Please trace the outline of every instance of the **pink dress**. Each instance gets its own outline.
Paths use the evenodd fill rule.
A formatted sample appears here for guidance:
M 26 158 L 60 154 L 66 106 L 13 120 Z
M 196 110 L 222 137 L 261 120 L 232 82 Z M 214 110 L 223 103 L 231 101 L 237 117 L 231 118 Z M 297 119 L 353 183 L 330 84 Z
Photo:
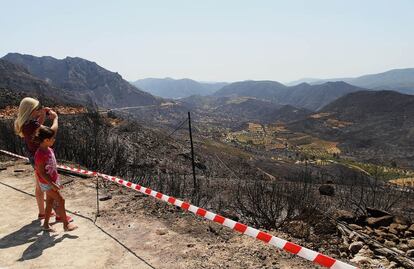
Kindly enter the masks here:
M 42 166 L 44 166 L 46 174 L 50 177 L 53 182 L 59 185 L 59 175 L 57 169 L 57 164 L 55 156 L 53 149 L 49 148 L 46 150 L 39 148 L 38 148 L 36 152 L 34 157 L 35 161 L 35 167 Z M 51 187 L 48 181 L 40 176 L 40 175 L 36 168 L 36 173 L 38 177 L 40 185 L 43 190 L 43 187 L 47 188 L 46 187 L 41 185 L 48 185 L 50 190 Z

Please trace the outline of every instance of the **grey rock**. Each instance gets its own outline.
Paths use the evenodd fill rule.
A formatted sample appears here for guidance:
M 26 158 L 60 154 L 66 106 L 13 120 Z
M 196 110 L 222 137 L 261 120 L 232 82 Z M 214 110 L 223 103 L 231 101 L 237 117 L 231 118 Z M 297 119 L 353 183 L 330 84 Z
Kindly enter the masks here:
M 392 247 L 394 248 L 390 248 L 397 253 L 398 253 L 402 255 L 406 254 L 405 253 L 405 251 L 403 251 L 397 248 L 398 247 Z
M 410 249 L 407 244 L 399 244 L 397 248 L 405 252 L 406 252 Z
M 349 251 L 354 254 L 358 253 L 362 248 L 364 245 L 364 243 L 360 241 L 356 241 L 358 242 L 353 242 L 349 247 Z
M 383 237 L 387 239 L 395 242 L 399 242 L 399 237 L 394 234 L 388 233 L 389 234 L 385 234 Z
M 396 243 L 392 241 L 386 240 L 384 243 L 384 244 L 386 247 L 391 248 L 396 247 Z
M 112 199 L 112 195 L 111 194 L 108 194 L 104 195 L 100 195 L 99 198 L 100 201 L 104 201 Z
M 384 237 L 384 239 L 387 235 L 387 233 L 378 229 L 375 229 L 374 232 L 377 236 L 382 237 Z
M 396 230 L 400 231 L 401 232 L 402 232 L 408 229 L 408 226 L 407 225 L 399 224 L 398 225 L 396 228 Z
M 371 235 L 375 232 L 374 231 L 371 227 L 367 226 L 365 228 L 365 232 L 367 235 Z
M 389 229 L 396 229 L 397 228 L 399 224 L 394 222 L 389 225 Z
M 393 228 L 389 228 L 389 233 L 396 235 L 398 235 L 398 231 L 397 230 Z
M 350 227 L 355 230 L 361 230 L 364 229 L 360 226 L 356 224 L 349 224 Z

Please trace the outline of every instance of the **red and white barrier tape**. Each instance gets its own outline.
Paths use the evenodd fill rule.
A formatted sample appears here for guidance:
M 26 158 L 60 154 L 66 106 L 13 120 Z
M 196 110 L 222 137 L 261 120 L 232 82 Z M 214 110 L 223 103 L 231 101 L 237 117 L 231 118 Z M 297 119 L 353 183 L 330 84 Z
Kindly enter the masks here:
M 225 226 L 241 233 L 260 240 L 308 260 L 325 267 L 333 269 L 357 269 L 357 267 L 350 265 L 322 254 L 298 245 L 264 232 L 224 217 L 175 198 L 137 184 L 115 177 L 100 173 L 80 169 L 72 168 L 60 164 L 59 167 L 66 170 L 83 174 L 96 175 L 108 180 L 142 193 L 187 210 L 197 215 Z M 28 160 L 28 158 L 8 152 L 9 151 L 0 150 L 0 152 L 22 159 Z
M 95 175 L 98 173 L 90 171 L 78 168 L 74 168 L 64 165 L 57 165 L 57 167 L 65 170 L 75 172 L 80 174 L 89 175 Z M 29 158 L 19 155 L 3 150 L 0 150 L 0 152 L 23 160 L 29 161 Z
M 19 155 L 15 154 L 14 153 L 3 150 L 0 150 L 0 152 L 5 153 L 3 154 L 9 155 L 13 157 L 14 157 L 28 161 L 29 161 L 29 158 Z

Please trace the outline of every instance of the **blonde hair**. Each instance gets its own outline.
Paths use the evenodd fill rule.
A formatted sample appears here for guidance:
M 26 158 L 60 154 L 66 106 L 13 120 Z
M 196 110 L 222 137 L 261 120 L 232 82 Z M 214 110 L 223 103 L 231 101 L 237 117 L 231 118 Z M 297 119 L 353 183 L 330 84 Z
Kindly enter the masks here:
M 28 121 L 31 117 L 32 112 L 39 106 L 40 102 L 34 98 L 26 97 L 20 102 L 18 114 L 17 118 L 14 123 L 15 133 L 21 137 L 24 137 L 22 130 L 23 125 Z

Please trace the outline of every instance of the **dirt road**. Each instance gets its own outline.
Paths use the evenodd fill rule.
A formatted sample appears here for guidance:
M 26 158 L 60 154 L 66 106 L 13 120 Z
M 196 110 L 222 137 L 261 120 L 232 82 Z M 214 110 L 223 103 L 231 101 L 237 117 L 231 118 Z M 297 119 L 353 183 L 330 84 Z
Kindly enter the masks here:
M 19 173 L 13 173 L 15 169 L 27 168 L 27 166 L 10 167 L 1 173 L 0 186 L 0 202 L 1 206 L 0 215 L 0 268 L 105 268 L 109 267 L 130 268 L 152 268 L 143 262 L 139 260 L 96 227 L 89 220 L 75 216 L 79 229 L 68 233 L 63 232 L 62 224 L 53 225 L 59 231 L 55 233 L 42 232 L 40 221 L 36 220 L 37 210 L 34 197 L 27 195 L 33 193 L 33 181 L 27 172 Z M 81 206 L 81 199 L 72 199 L 67 201 L 68 208 L 77 208 L 81 210 L 87 210 Z

